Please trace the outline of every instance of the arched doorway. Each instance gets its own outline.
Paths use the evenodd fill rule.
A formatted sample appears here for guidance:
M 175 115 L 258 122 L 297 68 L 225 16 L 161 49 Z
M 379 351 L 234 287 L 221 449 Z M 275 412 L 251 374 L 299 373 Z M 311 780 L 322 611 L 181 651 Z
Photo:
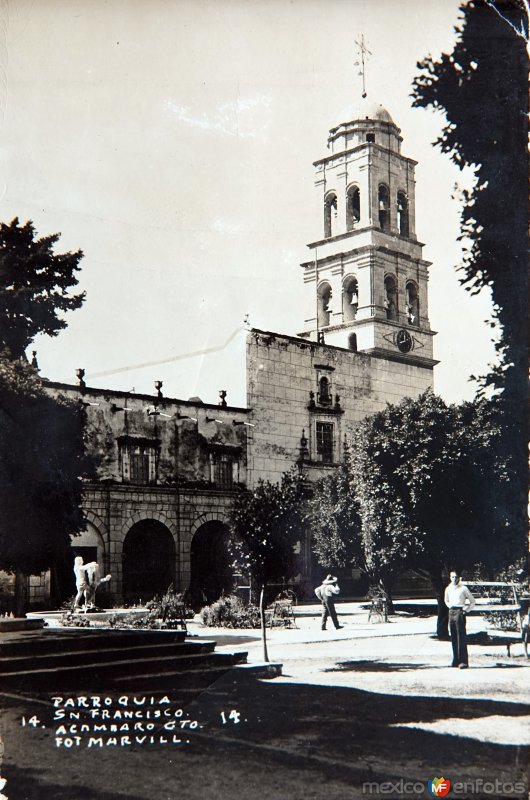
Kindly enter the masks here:
M 92 522 L 87 521 L 85 530 L 78 535 L 70 537 L 70 552 L 66 562 L 56 576 L 58 586 L 64 599 L 76 594 L 75 580 L 73 570 L 75 556 L 81 556 L 85 564 L 95 561 L 100 565 L 103 575 L 109 571 L 109 567 L 104 539 L 99 531 Z M 108 596 L 109 584 L 103 584 L 98 595 L 100 599 Z
M 228 550 L 229 532 L 228 526 L 219 521 L 211 521 L 202 525 L 196 532 L 191 543 L 190 561 L 191 568 L 190 591 L 190 599 L 194 606 L 212 602 L 219 598 L 223 592 L 230 592 L 233 588 L 233 578 L 232 559 Z
M 123 545 L 123 594 L 125 602 L 137 602 L 152 599 L 155 595 L 164 593 L 175 580 L 175 544 L 172 536 L 168 529 L 159 521 L 147 519 L 133 525 L 126 536 Z
M 107 554 L 103 537 L 95 525 L 87 520 L 85 530 L 78 535 L 70 535 L 70 548 L 65 549 L 64 556 L 53 564 L 51 570 L 51 586 L 50 591 L 52 603 L 58 605 L 76 595 L 76 584 L 73 569 L 75 556 L 82 556 L 85 564 L 95 560 L 99 563 L 104 573 L 108 572 Z M 104 583 L 98 596 L 104 605 L 108 597 L 109 585 Z

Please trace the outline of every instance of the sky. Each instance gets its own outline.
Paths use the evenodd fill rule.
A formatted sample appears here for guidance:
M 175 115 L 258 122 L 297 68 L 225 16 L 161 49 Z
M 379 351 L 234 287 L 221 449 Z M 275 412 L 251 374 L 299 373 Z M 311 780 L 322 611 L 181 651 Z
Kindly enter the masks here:
M 435 331 L 435 390 L 451 403 L 472 397 L 476 388 L 468 376 L 485 372 L 494 355 L 487 321 L 491 312 L 488 294 L 473 297 L 460 286 L 454 267 L 461 257 L 455 183 L 469 182 L 434 145 L 444 119 L 430 110 L 412 109 L 410 93 L 418 59 L 451 51 L 459 4 L 450 0 L 119 0 L 0 0 L 0 220 L 31 219 L 40 235 L 61 232 L 57 251 L 83 250 L 78 287 L 87 292 L 83 309 L 67 314 L 68 327 L 55 338 L 39 336 L 35 342 L 41 373 L 52 380 L 74 383 L 76 368 L 85 368 L 87 385 L 154 394 L 154 380 L 162 380 L 165 396 L 217 403 L 219 389 L 227 389 L 229 405 L 245 406 L 244 346 L 245 316 L 253 327 L 295 335 L 305 328 L 301 262 L 309 258 L 308 243 L 321 237 L 321 212 L 316 207 L 312 162 L 325 155 L 328 129 L 355 116 L 362 89 L 355 44 L 362 34 L 370 51 L 366 77 L 369 100 L 385 105 L 403 134 L 402 153 L 416 160 L 416 232 L 431 266 L 429 300 L 431 326 Z

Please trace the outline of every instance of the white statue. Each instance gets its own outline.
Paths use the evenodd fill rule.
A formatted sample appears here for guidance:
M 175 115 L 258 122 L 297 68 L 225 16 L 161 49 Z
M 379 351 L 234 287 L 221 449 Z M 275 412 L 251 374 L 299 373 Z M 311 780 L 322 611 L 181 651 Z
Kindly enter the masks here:
M 83 558 L 79 556 L 74 559 L 74 573 L 76 580 L 76 586 L 77 592 L 74 604 L 74 610 L 79 610 L 82 608 L 81 603 L 83 596 L 85 600 L 84 610 L 95 608 L 95 595 L 98 587 L 101 583 L 108 582 L 111 578 L 111 574 L 101 577 L 101 572 L 98 563 L 94 561 L 87 564 L 83 564 Z

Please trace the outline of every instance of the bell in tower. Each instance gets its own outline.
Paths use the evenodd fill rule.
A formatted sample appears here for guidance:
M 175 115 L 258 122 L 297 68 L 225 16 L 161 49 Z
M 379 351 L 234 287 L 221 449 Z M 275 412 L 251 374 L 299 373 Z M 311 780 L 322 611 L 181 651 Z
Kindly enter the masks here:
M 352 119 L 329 130 L 327 154 L 315 162 L 315 186 L 322 214 L 319 232 L 309 246 L 312 256 L 303 266 L 307 301 L 306 328 L 300 335 L 318 341 L 324 335 L 327 344 L 350 349 L 353 341 L 357 351 L 378 356 L 392 356 L 415 364 L 419 361 L 432 363 L 432 332 L 429 325 L 427 288 L 429 263 L 422 259 L 422 245 L 415 236 L 415 161 L 401 153 L 402 138 L 400 130 L 385 107 L 363 99 Z M 342 307 L 334 301 L 342 297 Z

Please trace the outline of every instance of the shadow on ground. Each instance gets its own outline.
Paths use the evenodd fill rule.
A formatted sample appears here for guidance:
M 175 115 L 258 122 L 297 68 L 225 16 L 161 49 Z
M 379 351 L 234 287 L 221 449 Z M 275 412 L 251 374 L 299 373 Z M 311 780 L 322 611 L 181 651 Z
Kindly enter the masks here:
M 384 673 L 395 672 L 406 672 L 427 669 L 433 669 L 433 664 L 411 663 L 402 663 L 372 660 L 366 660 L 348 661 L 338 662 L 335 666 L 322 670 L 325 672 L 348 672 L 352 671 L 367 672 L 380 672 Z
M 51 709 L 12 698 L 3 705 L 2 732 L 5 748 L 3 770 L 13 797 L 28 800 L 41 796 L 55 800 L 176 800 L 200 800 L 211 795 L 223 800 L 250 794 L 269 800 L 343 800 L 362 796 L 362 782 L 395 781 L 404 776 L 409 780 L 425 781 L 434 775 L 444 775 L 453 781 L 496 778 L 508 782 L 523 781 L 530 750 L 526 747 L 494 744 L 467 737 L 448 735 L 400 725 L 423 725 L 446 719 L 482 720 L 492 716 L 515 719 L 528 714 L 528 708 L 516 703 L 479 699 L 391 695 L 350 688 L 243 679 L 238 672 L 230 671 L 204 691 L 198 691 L 184 711 L 201 725 L 179 745 L 147 743 L 133 747 L 74 747 L 68 750 L 55 748 Z M 46 724 L 46 729 L 29 729 L 20 725 L 21 716 L 38 713 Z M 514 793 L 513 798 L 527 796 Z

